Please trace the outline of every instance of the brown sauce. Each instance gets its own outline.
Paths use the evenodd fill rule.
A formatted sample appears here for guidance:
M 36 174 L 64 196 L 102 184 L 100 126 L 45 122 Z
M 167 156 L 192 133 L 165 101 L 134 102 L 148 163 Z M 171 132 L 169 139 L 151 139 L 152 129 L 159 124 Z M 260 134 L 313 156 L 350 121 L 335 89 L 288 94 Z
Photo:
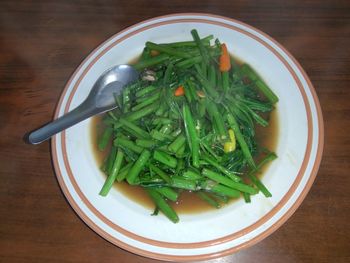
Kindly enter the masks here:
M 176 210 L 177 213 L 184 214 L 188 214 L 204 212 L 206 211 L 216 209 L 207 203 L 199 198 L 196 194 L 184 190 L 179 196 L 179 200 L 175 203 L 171 203 L 172 207 Z M 270 115 L 269 126 L 264 128 L 258 125 L 256 127 L 256 134 L 258 143 L 272 151 L 276 149 L 278 134 L 278 127 L 277 112 L 275 109 Z M 151 210 L 154 209 L 154 204 L 145 191 L 140 186 L 131 186 L 123 182 L 121 183 L 116 183 L 115 188 L 130 199 Z M 91 138 L 93 146 L 95 159 L 99 167 L 101 166 L 108 152 L 108 149 L 102 152 L 97 149 L 97 139 L 101 130 L 103 129 L 102 117 L 98 116 L 92 118 L 91 127 Z M 262 177 L 269 165 L 265 165 L 258 177 Z M 231 199 L 228 204 L 233 202 L 238 199 Z M 258 155 L 257 159 L 259 159 Z
M 171 206 L 175 209 L 177 213 L 184 214 L 190 214 L 203 212 L 215 209 L 215 208 L 199 198 L 196 194 L 188 191 L 182 191 L 177 202 L 170 202 Z M 269 114 L 269 127 L 263 127 L 259 125 L 256 125 L 256 138 L 258 143 L 271 151 L 275 151 L 277 143 L 278 133 L 278 128 L 277 111 L 275 110 Z M 138 186 L 132 186 L 124 182 L 119 183 L 115 183 L 115 188 L 130 199 L 149 209 L 154 209 L 154 204 L 144 189 Z M 100 133 L 103 129 L 102 116 L 96 116 L 92 118 L 91 127 L 91 138 L 93 146 L 95 158 L 98 165 L 100 167 L 107 156 L 109 149 L 107 149 L 103 152 L 99 151 L 97 147 L 97 139 Z M 261 178 L 270 164 L 266 164 L 258 175 Z M 242 65 L 243 61 L 233 56 L 232 57 L 237 65 Z M 221 206 L 224 206 L 238 200 L 236 199 L 230 199 L 226 205 L 221 202 Z M 128 63 L 130 64 L 135 64 L 139 58 L 137 57 Z M 263 156 L 258 156 L 254 159 L 257 161 Z

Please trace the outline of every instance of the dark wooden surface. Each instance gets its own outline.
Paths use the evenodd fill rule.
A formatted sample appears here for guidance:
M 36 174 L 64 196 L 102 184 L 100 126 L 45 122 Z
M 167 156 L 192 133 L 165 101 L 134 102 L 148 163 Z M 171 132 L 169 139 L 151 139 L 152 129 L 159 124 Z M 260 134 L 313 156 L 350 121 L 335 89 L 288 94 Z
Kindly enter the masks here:
M 0 262 L 155 262 L 130 253 L 114 246 L 97 235 L 84 224 L 72 210 L 60 190 L 52 168 L 49 143 L 33 146 L 23 144 L 22 139 L 24 133 L 50 120 L 63 87 L 73 71 L 90 51 L 113 34 L 130 25 L 155 16 L 178 12 L 208 12 L 235 18 L 258 28 L 270 35 L 287 48 L 302 65 L 311 78 L 319 97 L 323 111 L 325 124 L 325 147 L 323 159 L 317 178 L 309 194 L 297 212 L 275 233 L 256 245 L 233 255 L 209 262 L 350 262 L 350 230 L 349 226 L 350 208 L 350 129 L 350 1 L 231 1 L 223 0 L 209 1 L 203 0 L 169 1 L 138 1 L 134 0 L 88 1 L 57 0 L 39 1 L 2 1 L 0 3 L 0 193 L 1 200 L 0 213 Z

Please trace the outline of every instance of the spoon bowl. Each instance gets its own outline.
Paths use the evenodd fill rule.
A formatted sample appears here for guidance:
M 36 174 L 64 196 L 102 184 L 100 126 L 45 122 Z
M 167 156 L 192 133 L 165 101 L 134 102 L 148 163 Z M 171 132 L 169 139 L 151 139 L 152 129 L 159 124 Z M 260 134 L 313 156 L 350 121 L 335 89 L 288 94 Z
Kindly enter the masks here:
M 88 96 L 79 106 L 65 115 L 47 124 L 40 128 L 29 133 L 24 140 L 31 144 L 38 144 L 48 139 L 52 136 L 86 119 L 90 117 L 113 109 L 117 107 L 114 97 L 119 95 L 125 86 L 137 80 L 139 73 L 131 65 L 117 65 L 107 70 L 98 78 Z

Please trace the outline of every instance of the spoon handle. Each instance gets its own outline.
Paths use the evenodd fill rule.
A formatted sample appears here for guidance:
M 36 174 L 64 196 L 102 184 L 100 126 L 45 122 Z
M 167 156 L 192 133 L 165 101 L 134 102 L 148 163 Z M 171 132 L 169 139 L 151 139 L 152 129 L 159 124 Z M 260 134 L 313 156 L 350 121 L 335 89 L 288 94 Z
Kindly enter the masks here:
M 26 136 L 26 141 L 31 144 L 38 144 L 48 139 L 52 136 L 72 126 L 77 123 L 82 121 L 90 117 L 95 114 L 94 110 L 90 107 L 85 107 L 84 103 L 79 106 L 73 110 L 53 121 L 36 130 L 33 131 Z

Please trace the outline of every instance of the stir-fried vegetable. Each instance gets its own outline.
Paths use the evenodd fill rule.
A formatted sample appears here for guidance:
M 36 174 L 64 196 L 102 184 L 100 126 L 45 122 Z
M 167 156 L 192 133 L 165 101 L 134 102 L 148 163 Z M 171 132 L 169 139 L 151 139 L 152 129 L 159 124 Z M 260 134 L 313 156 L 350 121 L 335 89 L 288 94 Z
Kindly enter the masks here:
M 103 196 L 107 195 L 113 184 L 124 181 L 129 184 L 143 187 L 154 202 L 156 211 L 160 211 L 175 223 L 180 219 L 170 204 L 177 201 L 183 191 L 193 191 L 201 199 L 214 207 L 219 208 L 231 198 L 236 198 L 243 195 L 246 202 L 251 202 L 251 197 L 260 191 L 268 198 L 271 194 L 263 183 L 256 176 L 263 166 L 278 156 L 259 146 L 256 138 L 255 129 L 256 125 L 269 126 L 267 114 L 273 110 L 278 98 L 266 84 L 249 65 L 240 63 L 230 56 L 226 44 L 217 41 L 211 46 L 212 35 L 201 39 L 196 30 L 192 30 L 193 41 L 160 44 L 151 42 L 147 42 L 140 59 L 134 66 L 139 70 L 147 70 L 148 76 L 141 77 L 139 81 L 126 87 L 120 95 L 116 97 L 116 102 L 119 107 L 104 116 L 105 129 L 101 135 L 97 146 L 101 150 L 110 149 L 102 168 L 108 177 L 99 194 Z M 265 153 L 261 161 L 256 163 L 255 157 L 261 156 Z M 109 141 L 113 146 L 108 148 Z

